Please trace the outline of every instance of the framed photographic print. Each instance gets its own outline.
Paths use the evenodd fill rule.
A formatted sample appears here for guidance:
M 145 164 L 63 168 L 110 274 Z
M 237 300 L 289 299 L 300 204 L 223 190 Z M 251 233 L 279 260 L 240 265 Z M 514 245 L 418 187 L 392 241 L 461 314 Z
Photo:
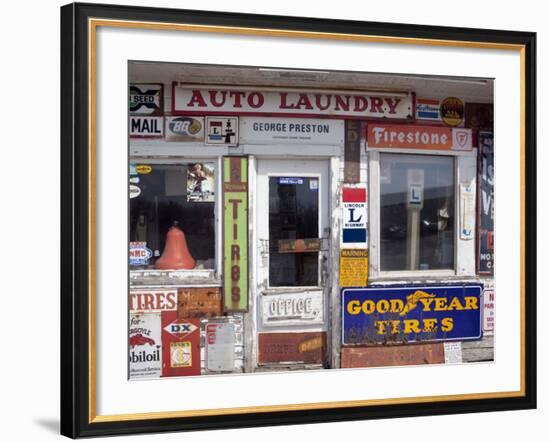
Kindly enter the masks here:
M 534 408 L 536 404 L 536 249 L 536 245 L 535 33 L 86 4 L 71 4 L 61 8 L 62 212 L 61 434 L 71 437 L 242 427 Z

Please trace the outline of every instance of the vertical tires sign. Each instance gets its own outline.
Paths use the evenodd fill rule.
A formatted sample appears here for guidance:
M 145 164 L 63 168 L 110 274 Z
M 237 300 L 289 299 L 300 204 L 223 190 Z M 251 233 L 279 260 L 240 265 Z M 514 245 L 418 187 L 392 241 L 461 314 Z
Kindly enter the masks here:
M 223 157 L 223 182 L 224 254 L 224 274 L 223 278 L 224 298 L 224 311 L 247 311 L 248 307 L 248 159 L 244 157 Z

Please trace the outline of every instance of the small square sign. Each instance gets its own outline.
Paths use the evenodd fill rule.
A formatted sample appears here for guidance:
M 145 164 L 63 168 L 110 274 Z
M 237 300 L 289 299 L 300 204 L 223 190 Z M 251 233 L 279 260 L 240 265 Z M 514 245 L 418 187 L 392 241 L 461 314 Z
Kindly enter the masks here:
M 239 140 L 238 127 L 239 124 L 238 117 L 206 117 L 206 138 L 205 143 L 208 145 L 226 145 L 233 146 L 237 145 Z

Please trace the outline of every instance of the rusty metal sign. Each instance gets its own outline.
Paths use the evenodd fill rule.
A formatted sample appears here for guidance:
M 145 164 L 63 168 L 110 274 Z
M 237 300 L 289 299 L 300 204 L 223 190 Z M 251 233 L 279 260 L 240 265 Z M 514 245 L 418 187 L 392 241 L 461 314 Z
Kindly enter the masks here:
M 265 294 L 261 296 L 262 316 L 262 325 L 267 326 L 322 324 L 324 321 L 324 296 L 322 291 L 306 291 L 306 292 L 282 294 Z
M 259 364 L 281 363 L 290 363 L 321 364 L 325 363 L 327 355 L 326 336 L 326 332 L 305 332 L 303 333 L 259 333 L 258 340 L 259 353 L 258 360 Z
M 443 342 L 433 344 L 392 345 L 388 346 L 362 347 L 346 347 L 342 348 L 341 357 L 341 367 L 346 368 L 369 367 L 395 366 L 430 364 L 440 364 L 445 363 L 445 354 Z
M 177 309 L 179 318 L 198 318 L 216 316 L 221 316 L 222 312 L 222 302 L 221 287 L 202 287 L 200 288 L 182 288 L 178 289 L 178 304 Z

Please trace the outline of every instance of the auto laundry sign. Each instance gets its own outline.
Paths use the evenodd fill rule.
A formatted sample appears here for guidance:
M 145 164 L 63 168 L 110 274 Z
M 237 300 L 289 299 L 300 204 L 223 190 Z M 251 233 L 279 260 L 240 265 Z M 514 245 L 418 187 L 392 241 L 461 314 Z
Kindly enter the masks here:
M 344 143 L 344 120 L 334 120 L 275 118 L 257 118 L 245 117 L 241 119 L 240 128 L 240 144 L 258 144 L 262 145 L 285 144 L 340 145 Z
M 336 118 L 377 118 L 410 119 L 414 118 L 413 99 L 412 93 L 406 93 L 397 95 L 362 92 L 288 89 L 290 90 L 268 89 L 261 89 L 181 84 L 176 83 L 173 87 L 172 102 L 172 114 L 187 115 L 264 115 L 283 114 L 297 116 L 330 116 Z
M 342 309 L 343 313 L 342 340 L 343 344 L 354 344 L 397 343 L 427 341 L 443 341 L 477 339 L 481 338 L 481 297 L 482 287 L 478 285 L 464 286 L 387 287 L 352 289 L 342 289 Z
M 472 142 L 472 133 L 471 129 L 426 126 L 410 125 L 401 125 L 369 124 L 367 127 L 367 142 L 368 148 L 401 148 L 435 150 L 444 150 L 471 151 L 473 147 Z

